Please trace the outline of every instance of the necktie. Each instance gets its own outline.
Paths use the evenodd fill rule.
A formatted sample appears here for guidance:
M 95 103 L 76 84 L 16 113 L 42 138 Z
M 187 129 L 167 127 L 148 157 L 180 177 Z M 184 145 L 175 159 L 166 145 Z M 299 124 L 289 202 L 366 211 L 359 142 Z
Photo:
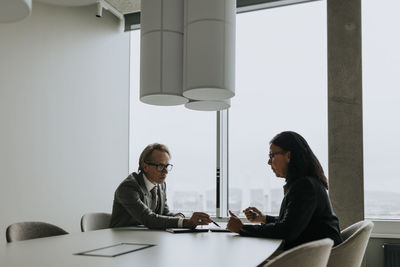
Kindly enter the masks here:
M 151 208 L 154 212 L 155 211 L 157 207 L 157 186 L 154 186 L 152 190 L 150 191 L 152 195 L 152 199 Z

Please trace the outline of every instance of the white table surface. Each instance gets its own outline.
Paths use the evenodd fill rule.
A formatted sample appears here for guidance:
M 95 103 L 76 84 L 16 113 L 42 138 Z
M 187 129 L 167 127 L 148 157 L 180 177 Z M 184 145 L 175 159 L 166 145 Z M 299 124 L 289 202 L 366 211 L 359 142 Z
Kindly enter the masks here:
M 121 267 L 130 266 L 150 267 L 165 266 L 227 266 L 231 267 L 238 266 L 256 266 L 271 255 L 281 244 L 281 240 L 274 239 L 243 237 L 233 233 L 218 233 L 213 232 L 197 233 L 184 233 L 174 234 L 163 231 L 137 230 L 126 228 L 117 228 L 94 231 L 83 233 L 76 233 L 60 236 L 14 242 L 3 245 L 0 250 L 0 267 L 62 267 L 66 266 L 81 267 L 109 267 L 116 266 Z M 74 255 L 76 253 L 117 244 L 122 242 L 129 243 L 153 244 L 156 246 L 115 257 L 105 257 Z

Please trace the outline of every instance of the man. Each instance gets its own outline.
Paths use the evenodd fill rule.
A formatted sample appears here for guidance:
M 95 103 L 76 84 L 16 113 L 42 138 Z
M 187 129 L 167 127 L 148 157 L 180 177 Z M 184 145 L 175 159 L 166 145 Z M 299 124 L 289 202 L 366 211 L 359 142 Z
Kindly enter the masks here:
M 193 228 L 199 225 L 208 225 L 212 220 L 208 214 L 201 212 L 194 212 L 191 218 L 187 219 L 180 213 L 175 214 L 170 212 L 166 201 L 166 189 L 165 180 L 169 171 L 173 168 L 169 163 L 170 155 L 168 148 L 164 145 L 155 143 L 147 146 L 140 155 L 139 162 L 139 173 L 133 172 L 120 184 L 115 193 L 110 227 L 118 227 L 138 225 L 142 224 L 149 228 L 155 229 L 176 228 Z

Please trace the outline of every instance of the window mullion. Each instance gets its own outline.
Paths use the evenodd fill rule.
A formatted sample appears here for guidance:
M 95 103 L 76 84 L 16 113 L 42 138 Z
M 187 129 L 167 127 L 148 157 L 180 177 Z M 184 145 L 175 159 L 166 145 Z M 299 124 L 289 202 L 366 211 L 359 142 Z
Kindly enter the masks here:
M 228 110 L 217 111 L 217 151 L 216 174 L 216 214 L 218 218 L 227 217 L 228 215 L 228 151 Z

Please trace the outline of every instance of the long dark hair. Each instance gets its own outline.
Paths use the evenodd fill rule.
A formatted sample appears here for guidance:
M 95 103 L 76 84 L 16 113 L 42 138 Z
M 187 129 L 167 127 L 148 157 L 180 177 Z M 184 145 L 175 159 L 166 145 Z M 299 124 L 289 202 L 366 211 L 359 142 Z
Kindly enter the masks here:
M 314 177 L 318 179 L 322 182 L 326 189 L 328 189 L 328 182 L 321 165 L 319 161 L 314 154 L 309 146 L 307 142 L 302 136 L 295 132 L 291 131 L 285 131 L 276 135 L 270 142 L 270 144 L 273 144 L 279 147 L 285 151 L 291 151 L 290 161 L 288 165 L 287 182 L 289 183 L 296 179 L 301 177 L 308 176 Z

